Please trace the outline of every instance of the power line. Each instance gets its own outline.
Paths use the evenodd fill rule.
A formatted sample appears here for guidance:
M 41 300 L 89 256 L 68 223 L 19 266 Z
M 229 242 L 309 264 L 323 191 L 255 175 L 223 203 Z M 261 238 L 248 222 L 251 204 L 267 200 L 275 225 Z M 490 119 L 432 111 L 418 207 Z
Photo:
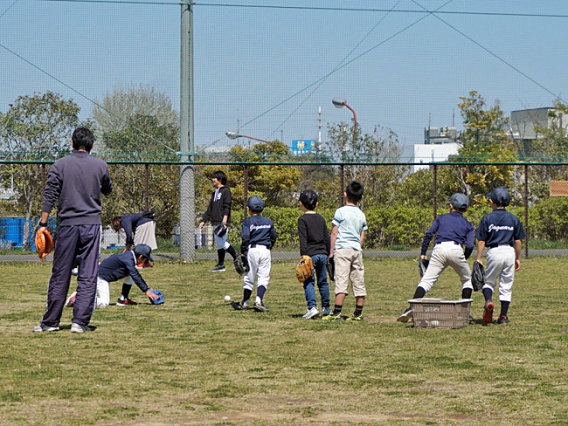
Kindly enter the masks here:
M 14 0 L 14 2 L 1 14 L 0 15 L 0 20 L 16 3 L 20 0 Z
M 194 6 L 221 7 L 244 8 L 273 9 L 298 10 L 313 10 L 330 11 L 353 12 L 378 13 L 390 12 L 390 9 L 380 8 L 331 7 L 303 6 L 248 4 L 206 3 L 193 2 L 189 0 L 186 2 L 167 2 L 124 0 L 38 0 L 42 1 L 81 3 L 126 4 L 151 5 L 174 6 L 190 3 Z M 568 15 L 564 14 L 521 13 L 507 12 L 487 12 L 453 11 L 432 10 L 424 9 L 420 10 L 406 9 L 392 10 L 393 13 L 422 14 L 426 13 L 431 14 L 464 15 L 494 16 L 517 17 L 555 18 L 566 19 Z

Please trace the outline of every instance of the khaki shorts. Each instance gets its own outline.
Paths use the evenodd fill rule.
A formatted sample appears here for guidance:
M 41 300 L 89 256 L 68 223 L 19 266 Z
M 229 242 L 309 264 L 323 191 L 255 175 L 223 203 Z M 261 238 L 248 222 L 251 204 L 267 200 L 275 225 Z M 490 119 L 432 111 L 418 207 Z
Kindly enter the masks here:
M 364 274 L 363 255 L 362 251 L 346 248 L 334 250 L 335 268 L 335 283 L 334 288 L 335 294 L 348 294 L 348 284 L 350 279 L 352 286 L 354 297 L 366 296 L 366 290 L 364 280 Z

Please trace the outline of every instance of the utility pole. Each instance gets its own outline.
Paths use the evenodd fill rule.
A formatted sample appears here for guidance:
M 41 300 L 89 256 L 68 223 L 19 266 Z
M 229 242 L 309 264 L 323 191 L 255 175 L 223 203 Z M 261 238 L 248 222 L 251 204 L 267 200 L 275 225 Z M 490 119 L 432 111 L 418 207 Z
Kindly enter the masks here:
M 180 150 L 181 154 L 180 159 L 182 163 L 190 163 L 180 165 L 180 258 L 185 261 L 194 262 L 195 256 L 195 189 L 193 157 L 194 153 L 194 127 L 193 64 L 193 19 L 192 0 L 181 4 L 181 24 L 180 81 Z

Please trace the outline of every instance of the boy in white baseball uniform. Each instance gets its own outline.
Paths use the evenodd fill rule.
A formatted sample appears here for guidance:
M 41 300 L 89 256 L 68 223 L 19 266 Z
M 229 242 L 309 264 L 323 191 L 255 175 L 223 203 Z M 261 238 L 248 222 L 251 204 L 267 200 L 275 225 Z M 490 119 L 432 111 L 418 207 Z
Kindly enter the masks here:
M 241 235 L 242 240 L 241 247 L 241 253 L 246 255 L 249 270 L 244 277 L 243 292 L 243 297 L 242 302 L 231 302 L 231 306 L 236 310 L 244 310 L 249 309 L 249 301 L 254 287 L 255 279 L 257 282 L 257 293 L 255 302 L 253 306 L 254 310 L 258 312 L 268 312 L 269 310 L 264 306 L 263 299 L 270 279 L 271 261 L 271 248 L 273 247 L 277 237 L 273 222 L 269 219 L 261 215 L 265 205 L 263 200 L 257 196 L 251 196 L 247 202 L 247 208 L 249 212 L 249 217 L 243 221 Z
M 501 304 L 501 311 L 496 324 L 504 325 L 508 324 L 508 310 L 512 295 L 512 289 L 515 271 L 520 269 L 521 240 L 525 237 L 525 233 L 518 218 L 504 209 L 510 204 L 511 198 L 509 192 L 503 187 L 496 187 L 488 195 L 493 211 L 482 218 L 476 234 L 478 241 L 477 262 L 482 263 L 483 248 L 488 247 L 487 256 L 486 280 L 482 290 L 485 300 L 483 320 L 486 325 L 492 323 L 494 306 L 492 297 L 498 277 L 499 279 L 499 297 Z
M 416 289 L 413 299 L 423 298 L 433 286 L 446 267 L 451 266 L 459 276 L 462 284 L 462 298 L 467 299 L 471 298 L 473 287 L 471 283 L 471 272 L 467 260 L 473 251 L 474 247 L 474 226 L 463 217 L 463 213 L 468 210 L 469 200 L 464 194 L 457 193 L 450 196 L 450 213 L 445 214 L 437 217 L 425 234 L 421 250 L 421 258 L 427 259 L 427 251 L 431 240 L 436 234 L 435 244 L 428 267 Z M 408 308 L 397 318 L 397 321 L 407 323 L 413 316 L 412 310 Z M 465 244 L 465 251 L 461 248 Z

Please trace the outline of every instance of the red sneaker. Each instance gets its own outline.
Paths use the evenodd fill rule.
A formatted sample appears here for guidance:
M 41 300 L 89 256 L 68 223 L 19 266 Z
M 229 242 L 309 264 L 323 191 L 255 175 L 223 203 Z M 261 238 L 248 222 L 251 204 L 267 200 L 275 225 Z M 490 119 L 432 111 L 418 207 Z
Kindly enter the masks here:
M 494 304 L 491 300 L 486 301 L 483 317 L 483 321 L 486 325 L 492 323 L 493 321 L 493 316 Z
M 118 299 L 117 304 L 117 306 L 134 306 L 139 304 L 127 298 L 125 299 Z

